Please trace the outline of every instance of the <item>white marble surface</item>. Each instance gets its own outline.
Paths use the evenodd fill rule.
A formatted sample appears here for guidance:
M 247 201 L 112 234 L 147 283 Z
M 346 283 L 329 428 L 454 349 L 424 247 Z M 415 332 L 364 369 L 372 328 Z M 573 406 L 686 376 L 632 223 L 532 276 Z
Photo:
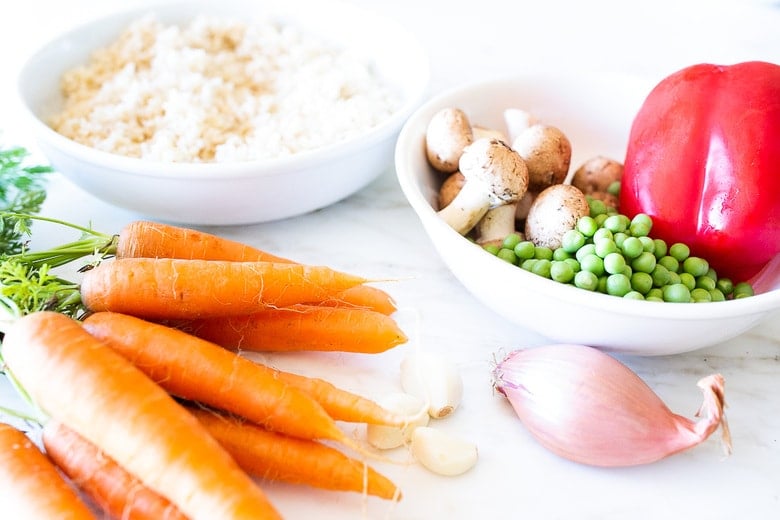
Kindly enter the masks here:
M 446 271 L 397 187 L 391 164 L 384 175 L 363 191 L 338 204 L 309 215 L 278 222 L 212 231 L 303 261 L 398 281 L 382 285 L 398 299 L 398 318 L 413 341 L 383 355 L 303 354 L 268 356 L 264 359 L 281 367 L 318 375 L 372 397 L 398 388 L 398 362 L 406 350 L 417 346 L 448 354 L 459 366 L 465 379 L 465 398 L 460 411 L 436 425 L 477 442 L 481 460 L 472 471 L 458 478 L 437 477 L 416 466 L 377 465 L 404 489 L 404 499 L 397 505 L 352 494 L 322 492 L 293 486 L 266 485 L 269 495 L 287 519 L 428 519 L 525 518 L 529 519 L 726 518 L 771 519 L 780 513 L 780 314 L 741 337 L 704 350 L 670 357 L 623 359 L 678 413 L 692 418 L 702 400 L 695 381 L 712 372 L 721 372 L 726 378 L 727 411 L 733 436 L 734 454 L 723 459 L 717 435 L 691 450 L 649 466 L 612 470 L 579 466 L 555 457 L 536 444 L 489 382 L 492 358 L 502 350 L 545 343 L 544 338 L 503 321 L 475 301 Z M 541 2 L 486 0 L 481 2 L 400 0 L 361 2 L 404 22 L 429 46 L 432 58 L 431 93 L 465 81 L 523 71 L 575 68 L 586 74 L 621 72 L 656 78 L 700 60 L 726 63 L 750 59 L 780 61 L 780 5 L 767 0 L 621 2 L 602 0 L 583 2 L 556 0 Z M 57 30 L 132 2 L 72 0 L 68 2 L 29 0 L 4 6 L 0 45 L 3 69 L 0 79 L 0 142 L 34 148 L 16 106 L 13 79 L 24 55 Z M 44 213 L 112 232 L 137 216 L 96 201 L 60 177 L 54 177 Z M 0 384 L 0 405 L 18 405 L 4 381 Z M 64 239 L 41 229 L 40 244 Z

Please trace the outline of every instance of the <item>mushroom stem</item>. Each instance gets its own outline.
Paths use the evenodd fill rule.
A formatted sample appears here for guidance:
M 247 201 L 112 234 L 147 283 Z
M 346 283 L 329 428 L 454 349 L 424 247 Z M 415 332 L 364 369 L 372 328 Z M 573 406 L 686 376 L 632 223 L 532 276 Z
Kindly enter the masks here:
M 447 224 L 460 234 L 464 235 L 470 231 L 487 212 L 490 206 L 492 197 L 490 193 L 481 186 L 476 183 L 470 183 L 467 181 L 455 197 L 450 204 L 439 210 L 438 214 Z
M 506 237 L 516 231 L 515 220 L 516 213 L 519 202 L 510 203 L 490 209 L 479 221 L 476 226 L 477 242 L 481 245 L 498 242 L 502 242 Z

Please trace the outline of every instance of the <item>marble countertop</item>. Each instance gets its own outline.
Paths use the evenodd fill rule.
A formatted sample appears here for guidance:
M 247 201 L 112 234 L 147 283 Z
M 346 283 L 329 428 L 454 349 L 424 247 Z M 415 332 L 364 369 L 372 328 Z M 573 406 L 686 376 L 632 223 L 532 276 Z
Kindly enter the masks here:
M 296 218 L 250 226 L 210 228 L 212 232 L 244 241 L 302 262 L 324 263 L 350 272 L 378 274 L 398 281 L 383 284 L 400 305 L 397 317 L 411 339 L 409 344 L 377 356 L 308 353 L 263 356 L 265 360 L 283 368 L 323 377 L 373 398 L 398 389 L 399 359 L 415 345 L 447 354 L 456 362 L 465 380 L 464 399 L 459 411 L 435 425 L 477 442 L 480 458 L 476 468 L 454 479 L 436 476 L 415 465 L 377 465 L 405 491 L 398 505 L 349 493 L 332 493 L 276 483 L 263 486 L 286 519 L 396 519 L 400 520 L 502 518 L 555 519 L 691 518 L 777 518 L 780 504 L 780 314 L 776 314 L 751 331 L 728 342 L 686 354 L 648 358 L 623 358 L 677 414 L 692 418 L 702 401 L 697 379 L 717 371 L 725 376 L 727 412 L 733 439 L 734 454 L 724 459 L 717 433 L 697 447 L 651 465 L 620 469 L 598 469 L 564 461 L 539 446 L 516 418 L 505 400 L 491 388 L 490 369 L 496 353 L 519 347 L 544 344 L 546 339 L 509 323 L 482 306 L 454 279 L 434 251 L 397 184 L 392 166 L 366 189 L 328 208 Z M 710 1 L 662 0 L 640 3 L 599 0 L 584 2 L 557 0 L 542 2 L 487 0 L 480 2 L 359 1 L 408 25 L 430 49 L 432 64 L 431 93 L 471 80 L 533 70 L 546 71 L 564 67 L 590 74 L 620 72 L 657 79 L 685 65 L 704 61 L 724 63 L 756 59 L 780 61 L 780 5 L 773 1 Z M 35 145 L 21 120 L 15 98 L 14 74 L 25 55 L 50 35 L 83 20 L 129 4 L 119 0 L 62 2 L 30 0 L 6 8 L 0 46 L 4 70 L 0 78 L 0 144 L 22 144 L 35 152 Z M 111 232 L 139 216 L 105 205 L 55 174 L 44 213 Z M 19 404 L 5 381 L 0 381 L 0 406 Z

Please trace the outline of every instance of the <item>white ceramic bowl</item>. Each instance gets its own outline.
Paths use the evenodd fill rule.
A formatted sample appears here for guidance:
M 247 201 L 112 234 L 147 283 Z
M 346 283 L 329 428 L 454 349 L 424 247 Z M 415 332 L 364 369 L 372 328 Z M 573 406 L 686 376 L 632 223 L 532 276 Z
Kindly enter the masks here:
M 780 308 L 780 287 L 753 297 L 723 302 L 675 304 L 631 300 L 590 292 L 534 275 L 489 254 L 453 230 L 437 216 L 434 206 L 442 176 L 429 168 L 424 151 L 425 128 L 432 115 L 443 107 L 459 107 L 465 111 L 473 123 L 503 129 L 503 111 L 509 107 L 521 108 L 562 129 L 573 143 L 572 169 L 594 155 L 605 155 L 622 161 L 629 128 L 634 115 L 652 85 L 630 77 L 578 76 L 527 76 L 467 85 L 439 94 L 418 109 L 409 119 L 400 133 L 395 152 L 396 169 L 401 188 L 441 257 L 457 278 L 476 298 L 504 317 L 553 341 L 588 344 L 618 353 L 637 355 L 662 355 L 684 352 L 725 341 L 749 329 Z
M 330 205 L 361 189 L 392 166 L 394 145 L 401 126 L 412 112 L 423 101 L 429 78 L 429 66 L 426 52 L 409 32 L 392 21 L 352 5 L 332 0 L 270 0 L 259 2 L 248 0 L 201 1 L 163 4 L 115 14 L 86 24 L 57 37 L 34 54 L 21 70 L 18 85 L 23 104 L 32 117 L 32 128 L 41 149 L 55 168 L 80 187 L 103 200 L 152 218 L 181 223 L 215 225 L 254 223 L 291 217 Z M 112 42 L 129 23 L 152 11 L 165 23 L 183 23 L 198 14 L 238 17 L 247 23 L 260 13 L 272 13 L 279 22 L 292 24 L 370 59 L 379 75 L 402 90 L 403 103 L 389 119 L 364 134 L 340 143 L 278 159 L 216 164 L 163 164 L 102 152 L 67 139 L 47 126 L 43 121 L 61 109 L 60 78 L 63 72 L 87 61 L 93 51 Z

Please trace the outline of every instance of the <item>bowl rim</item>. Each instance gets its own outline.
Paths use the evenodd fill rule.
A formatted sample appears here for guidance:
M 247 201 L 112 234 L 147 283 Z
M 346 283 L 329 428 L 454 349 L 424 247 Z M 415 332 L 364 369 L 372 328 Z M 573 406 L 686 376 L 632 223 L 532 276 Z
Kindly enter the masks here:
M 22 110 L 29 118 L 35 134 L 55 148 L 77 160 L 143 177 L 170 179 L 180 179 L 184 173 L 191 179 L 220 181 L 228 179 L 254 177 L 273 177 L 328 162 L 377 145 L 400 130 L 403 123 L 425 99 L 430 83 L 430 57 L 419 39 L 401 23 L 358 5 L 338 0 L 326 0 L 328 4 L 353 13 L 364 23 L 367 18 L 379 21 L 387 28 L 404 36 L 408 48 L 413 49 L 416 61 L 413 88 L 404 89 L 396 85 L 402 95 L 399 104 L 390 115 L 374 127 L 327 145 L 280 157 L 220 162 L 166 162 L 126 156 L 97 149 L 70 139 L 55 131 L 36 114 L 25 93 L 25 86 L 30 80 L 30 71 L 47 51 L 90 30 L 93 26 L 112 21 L 126 19 L 129 23 L 135 17 L 160 10 L 173 10 L 180 6 L 184 9 L 183 17 L 196 14 L 201 7 L 218 8 L 207 0 L 186 1 L 178 0 L 165 0 L 107 13 L 65 30 L 46 40 L 25 59 L 16 77 L 16 91 Z M 248 4 L 241 0 L 220 0 L 220 4 L 228 4 L 232 10 Z M 319 0 L 284 0 L 304 4 L 315 2 L 321 6 Z M 258 8 L 250 5 L 249 9 Z
M 524 270 L 484 251 L 475 243 L 463 237 L 439 218 L 436 211 L 419 188 L 414 169 L 414 157 L 425 157 L 421 145 L 427 120 L 435 109 L 450 105 L 452 100 L 480 92 L 488 92 L 513 86 L 527 84 L 528 81 L 561 77 L 556 74 L 524 74 L 468 82 L 445 90 L 433 96 L 424 103 L 409 117 L 399 133 L 394 154 L 396 173 L 402 191 L 437 249 L 439 240 L 458 243 L 464 254 L 484 253 L 486 267 L 508 277 L 514 276 L 524 290 L 543 294 L 548 298 L 566 301 L 570 304 L 600 309 L 607 313 L 654 319 L 682 321 L 691 320 L 710 320 L 768 313 L 780 309 L 780 287 L 746 298 L 721 302 L 661 304 L 657 302 L 628 299 L 584 290 L 568 284 L 559 283 Z M 570 76 L 568 81 L 576 81 L 578 76 Z

